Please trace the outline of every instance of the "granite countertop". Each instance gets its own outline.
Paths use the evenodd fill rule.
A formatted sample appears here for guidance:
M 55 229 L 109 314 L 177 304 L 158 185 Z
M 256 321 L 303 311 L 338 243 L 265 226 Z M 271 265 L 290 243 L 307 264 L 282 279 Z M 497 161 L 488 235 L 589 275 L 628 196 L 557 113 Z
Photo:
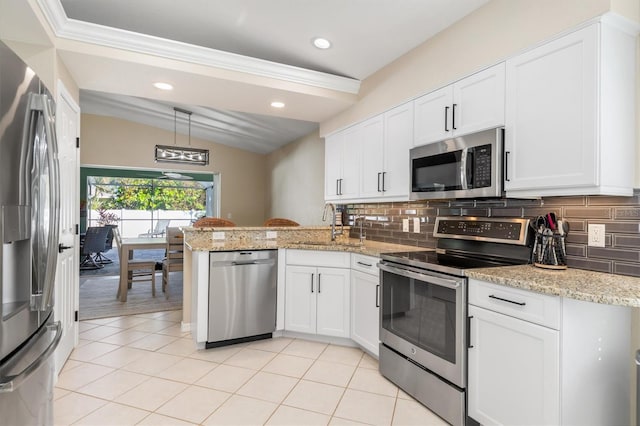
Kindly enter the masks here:
M 358 239 L 348 239 L 350 240 L 332 243 L 290 242 L 285 242 L 279 243 L 274 240 L 244 241 L 225 241 L 208 243 L 206 248 L 192 247 L 188 242 L 185 244 L 193 250 L 220 251 L 252 250 L 275 249 L 279 248 L 324 251 L 338 251 L 361 254 L 370 256 L 379 257 L 381 253 L 401 251 L 423 251 L 431 249 L 422 247 L 402 245 L 382 242 L 366 240 L 361 244 Z
M 533 291 L 539 293 L 560 296 L 590 302 L 631 307 L 640 307 L 640 278 L 570 268 L 565 270 L 549 270 L 536 267 L 532 265 L 513 266 L 471 269 L 465 272 L 468 277 L 516 288 Z

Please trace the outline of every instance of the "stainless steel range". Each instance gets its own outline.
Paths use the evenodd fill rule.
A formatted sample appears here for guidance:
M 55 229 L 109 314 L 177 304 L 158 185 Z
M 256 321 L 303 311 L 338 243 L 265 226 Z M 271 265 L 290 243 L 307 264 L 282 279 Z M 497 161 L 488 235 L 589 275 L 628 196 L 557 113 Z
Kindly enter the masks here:
M 530 256 L 529 219 L 516 218 L 437 217 L 433 235 L 438 238 L 437 249 L 426 251 L 389 253 L 381 255 L 380 270 L 381 295 L 380 324 L 380 372 L 452 425 L 464 425 L 466 421 L 467 343 L 467 279 L 464 272 L 469 268 L 526 264 Z

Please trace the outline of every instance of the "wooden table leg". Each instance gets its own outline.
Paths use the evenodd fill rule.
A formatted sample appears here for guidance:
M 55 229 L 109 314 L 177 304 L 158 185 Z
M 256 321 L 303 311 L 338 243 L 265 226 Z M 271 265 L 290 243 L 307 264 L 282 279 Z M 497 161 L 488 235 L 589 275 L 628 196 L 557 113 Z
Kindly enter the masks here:
M 119 293 L 119 298 L 121 302 L 127 302 L 128 285 L 127 287 L 128 273 L 128 260 L 130 257 L 130 251 L 127 246 L 123 245 L 120 260 L 120 270 Z

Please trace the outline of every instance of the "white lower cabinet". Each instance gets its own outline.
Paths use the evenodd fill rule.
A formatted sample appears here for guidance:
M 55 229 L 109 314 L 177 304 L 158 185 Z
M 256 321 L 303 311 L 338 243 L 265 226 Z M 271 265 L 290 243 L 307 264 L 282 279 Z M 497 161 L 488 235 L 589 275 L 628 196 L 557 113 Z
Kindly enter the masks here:
M 350 332 L 350 272 L 348 268 L 308 266 L 291 265 L 288 263 L 286 267 L 285 308 L 285 330 L 306 333 L 349 338 Z M 339 255 L 345 255 L 348 262 L 349 253 L 339 253 Z
M 468 357 L 468 415 L 483 425 L 630 425 L 630 412 L 631 364 L 630 360 L 631 310 L 625 307 L 600 304 L 541 294 L 469 279 L 469 301 L 470 331 Z

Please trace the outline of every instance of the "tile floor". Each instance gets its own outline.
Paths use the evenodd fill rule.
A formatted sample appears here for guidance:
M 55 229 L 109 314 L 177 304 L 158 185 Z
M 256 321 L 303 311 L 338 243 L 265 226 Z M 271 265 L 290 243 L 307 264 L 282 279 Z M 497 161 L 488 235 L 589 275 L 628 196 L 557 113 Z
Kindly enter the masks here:
M 446 425 L 443 421 L 381 376 L 377 369 L 377 361 L 358 349 L 283 337 L 214 349 L 197 351 L 188 333 L 180 332 L 181 311 L 171 311 L 86 321 L 80 322 L 80 343 L 61 372 L 54 393 L 55 425 L 258 425 L 262 424 L 275 425 Z

